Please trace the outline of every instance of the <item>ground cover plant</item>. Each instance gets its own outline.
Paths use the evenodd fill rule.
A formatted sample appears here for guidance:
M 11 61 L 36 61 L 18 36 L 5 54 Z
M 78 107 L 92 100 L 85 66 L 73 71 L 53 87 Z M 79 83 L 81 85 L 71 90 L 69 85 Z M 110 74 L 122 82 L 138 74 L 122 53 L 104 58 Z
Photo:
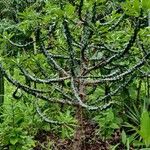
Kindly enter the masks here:
M 149 57 L 150 59 L 149 44 L 150 40 L 149 35 L 150 30 L 149 25 L 149 15 L 150 3 L 144 0 L 109 1 L 105 0 L 81 0 L 77 1 L 69 0 L 62 1 L 54 0 L 16 1 L 1 1 L 1 13 L 0 42 L 1 53 L 0 68 L 0 79 L 1 131 L 0 135 L 1 141 L 1 147 L 4 149 L 63 149 L 82 150 L 87 149 L 120 149 L 149 148 L 150 143 L 149 126 L 150 122 L 149 115 L 149 101 L 150 95 L 149 86 Z M 12 97 L 8 98 L 6 90 L 10 88 L 10 83 L 12 86 L 10 93 L 12 92 Z M 3 95 L 7 97 L 6 102 Z

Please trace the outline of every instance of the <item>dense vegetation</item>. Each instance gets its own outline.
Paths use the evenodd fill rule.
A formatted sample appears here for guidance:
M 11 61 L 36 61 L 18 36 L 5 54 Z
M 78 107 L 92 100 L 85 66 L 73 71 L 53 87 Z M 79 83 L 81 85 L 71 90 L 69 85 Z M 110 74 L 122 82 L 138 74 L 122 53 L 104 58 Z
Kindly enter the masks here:
M 1 51 L 0 68 L 0 149 L 17 150 L 48 150 L 52 149 L 81 150 L 122 150 L 143 149 L 147 150 L 150 146 L 150 118 L 149 114 L 150 106 L 150 83 L 149 79 L 150 75 L 149 63 L 150 53 L 149 49 L 150 47 L 150 2 L 146 0 L 94 0 L 19 0 L 0 0 L 0 47 Z

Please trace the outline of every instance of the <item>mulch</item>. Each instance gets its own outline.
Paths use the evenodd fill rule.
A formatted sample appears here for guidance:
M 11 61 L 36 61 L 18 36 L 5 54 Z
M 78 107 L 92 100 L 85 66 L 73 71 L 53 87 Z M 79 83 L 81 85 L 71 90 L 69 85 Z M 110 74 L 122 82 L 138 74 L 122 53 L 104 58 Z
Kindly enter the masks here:
M 83 128 L 84 126 L 85 136 L 82 142 L 82 146 L 81 149 L 84 150 L 110 150 L 110 145 L 117 145 L 115 144 L 121 143 L 121 134 L 120 130 L 116 130 L 113 134 L 111 139 L 103 140 L 97 135 L 96 136 L 96 132 L 95 132 L 98 127 L 97 125 L 88 121 L 84 121 Z M 43 131 L 39 131 L 35 137 L 35 140 L 38 141 L 36 147 L 35 146 L 34 150 L 48 150 L 44 148 L 40 145 L 44 145 L 46 147 L 49 141 L 52 142 L 52 150 L 71 150 L 71 146 L 73 141 L 71 140 L 65 140 L 58 138 L 60 137 L 51 132 L 47 132 L 42 130 Z M 125 150 L 125 147 L 121 144 L 119 144 L 119 145 L 116 150 Z

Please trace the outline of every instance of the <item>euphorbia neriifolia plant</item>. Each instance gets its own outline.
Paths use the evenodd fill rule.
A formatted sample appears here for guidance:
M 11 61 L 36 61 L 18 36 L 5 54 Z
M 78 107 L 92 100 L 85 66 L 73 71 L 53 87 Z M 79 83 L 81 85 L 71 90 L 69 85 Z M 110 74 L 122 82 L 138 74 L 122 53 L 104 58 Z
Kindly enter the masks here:
M 146 72 L 148 69 L 149 58 L 150 54 L 149 49 L 149 39 L 148 35 L 149 29 L 147 26 L 148 22 L 147 17 L 147 8 L 143 4 L 143 2 L 135 1 L 119 2 L 115 1 L 99 0 L 95 1 L 91 0 L 87 1 L 83 0 L 75 1 L 38 1 L 20 13 L 18 13 L 18 21 L 15 26 L 5 29 L 2 35 L 2 40 L 1 41 L 11 45 L 12 49 L 9 51 L 16 49 L 18 51 L 17 55 L 8 57 L 2 60 L 0 68 L 3 74 L 8 81 L 18 88 L 16 90 L 14 94 L 16 98 L 18 89 L 23 91 L 36 97 L 36 107 L 39 114 L 44 120 L 52 124 L 62 125 L 66 122 L 55 120 L 51 120 L 42 114 L 38 102 L 40 99 L 46 101 L 52 105 L 58 104 L 60 107 L 69 106 L 74 107 L 76 111 L 75 116 L 78 122 L 74 137 L 74 141 L 72 147 L 73 150 L 81 149 L 82 139 L 84 136 L 84 130 L 82 127 L 85 111 L 97 111 L 105 109 L 113 105 L 117 105 L 116 97 L 120 91 L 133 81 L 141 77 L 149 76 Z M 10 71 L 14 68 L 15 71 L 19 72 L 19 79 L 11 76 L 8 71 L 7 66 L 11 67 Z

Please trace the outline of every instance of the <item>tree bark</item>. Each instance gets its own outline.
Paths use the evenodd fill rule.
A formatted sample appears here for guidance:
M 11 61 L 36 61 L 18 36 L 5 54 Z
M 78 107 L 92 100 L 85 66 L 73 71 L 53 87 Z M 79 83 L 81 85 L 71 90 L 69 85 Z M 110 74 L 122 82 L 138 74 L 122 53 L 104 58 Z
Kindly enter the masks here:
M 78 107 L 76 111 L 76 118 L 78 121 L 78 125 L 76 129 L 76 131 L 74 137 L 72 148 L 72 150 L 82 150 L 81 147 L 82 147 L 83 135 L 84 135 L 83 128 L 83 112 L 82 107 Z
M 83 121 L 84 116 L 83 109 L 80 105 L 76 110 L 76 118 L 78 122 L 78 125 L 75 132 L 73 143 L 72 148 L 71 150 L 83 150 L 82 147 L 84 138 L 84 134 Z M 84 91 L 84 87 L 82 82 L 81 80 L 79 87 L 79 95 L 81 100 L 84 101 L 85 99 Z
M 4 102 L 4 77 L 2 72 L 0 69 L 0 122 L 3 122 L 2 115 L 1 117 L 2 113 L 2 106 Z
M 4 77 L 2 71 L 0 69 L 0 107 L 3 105 L 4 101 Z

